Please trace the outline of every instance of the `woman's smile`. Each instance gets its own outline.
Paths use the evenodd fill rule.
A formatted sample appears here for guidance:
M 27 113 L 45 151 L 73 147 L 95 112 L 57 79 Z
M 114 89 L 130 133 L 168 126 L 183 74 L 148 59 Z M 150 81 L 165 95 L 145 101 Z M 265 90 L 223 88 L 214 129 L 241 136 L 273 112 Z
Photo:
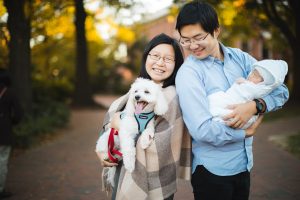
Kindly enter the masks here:
M 153 70 L 154 71 L 159 74 L 161 74 L 165 72 L 165 71 L 162 70 L 157 68 L 152 68 Z

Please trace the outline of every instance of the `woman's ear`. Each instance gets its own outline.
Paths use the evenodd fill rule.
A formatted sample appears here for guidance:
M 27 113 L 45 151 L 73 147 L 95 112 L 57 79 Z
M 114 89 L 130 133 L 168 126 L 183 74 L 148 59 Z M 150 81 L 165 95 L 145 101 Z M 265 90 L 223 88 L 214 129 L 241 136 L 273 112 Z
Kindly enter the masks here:
M 157 93 L 157 99 L 154 109 L 154 113 L 158 115 L 162 115 L 166 113 L 168 109 L 168 104 L 166 99 L 161 89 L 159 89 L 159 91 Z

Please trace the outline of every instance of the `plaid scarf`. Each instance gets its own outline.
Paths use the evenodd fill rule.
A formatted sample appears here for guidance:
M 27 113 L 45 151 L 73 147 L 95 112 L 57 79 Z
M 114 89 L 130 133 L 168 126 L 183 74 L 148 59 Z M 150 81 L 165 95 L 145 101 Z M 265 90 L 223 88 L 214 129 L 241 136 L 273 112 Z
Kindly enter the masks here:
M 190 180 L 191 176 L 191 138 L 184 124 L 179 106 L 178 99 L 174 86 L 170 86 L 166 88 L 163 88 L 163 92 L 168 102 L 169 108 L 166 114 L 155 119 L 155 138 L 153 143 L 144 151 L 140 146 L 139 141 L 137 142 L 136 151 L 136 159 L 135 170 L 130 174 L 122 165 L 120 172 L 116 194 L 116 200 L 135 200 L 154 199 L 152 200 L 164 199 L 175 193 L 177 189 L 177 179 L 179 178 L 187 180 Z M 102 133 L 108 128 L 109 123 L 115 112 L 117 112 L 124 108 L 130 94 L 126 94 L 113 102 L 105 116 Z M 110 191 L 110 187 L 107 183 L 105 175 L 108 169 L 104 168 L 102 173 L 103 185 L 106 191 Z

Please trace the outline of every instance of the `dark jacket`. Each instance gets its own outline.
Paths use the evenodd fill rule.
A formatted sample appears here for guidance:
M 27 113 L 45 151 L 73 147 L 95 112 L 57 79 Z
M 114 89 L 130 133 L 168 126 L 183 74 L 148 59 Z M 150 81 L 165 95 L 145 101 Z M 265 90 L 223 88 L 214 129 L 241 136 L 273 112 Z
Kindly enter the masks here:
M 10 89 L 0 85 L 0 94 L 6 88 L 6 91 L 3 94 L 1 98 L 0 96 L 0 145 L 12 145 L 13 143 L 13 133 L 12 129 L 13 125 L 17 123 L 21 120 L 22 116 L 22 110 L 18 101 L 16 97 Z

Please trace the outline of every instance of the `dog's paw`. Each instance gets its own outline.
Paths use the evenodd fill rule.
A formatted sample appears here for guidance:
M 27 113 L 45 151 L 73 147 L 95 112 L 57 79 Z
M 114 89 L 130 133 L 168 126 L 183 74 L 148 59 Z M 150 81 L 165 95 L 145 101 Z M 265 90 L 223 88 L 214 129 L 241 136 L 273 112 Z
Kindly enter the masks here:
M 144 149 L 148 148 L 153 141 L 153 137 L 152 137 L 148 134 L 142 134 L 140 137 L 140 144 L 142 149 Z
M 129 171 L 130 173 L 134 171 L 135 167 L 135 151 L 127 151 L 129 152 L 124 153 L 126 152 L 123 152 L 123 161 L 125 169 Z

